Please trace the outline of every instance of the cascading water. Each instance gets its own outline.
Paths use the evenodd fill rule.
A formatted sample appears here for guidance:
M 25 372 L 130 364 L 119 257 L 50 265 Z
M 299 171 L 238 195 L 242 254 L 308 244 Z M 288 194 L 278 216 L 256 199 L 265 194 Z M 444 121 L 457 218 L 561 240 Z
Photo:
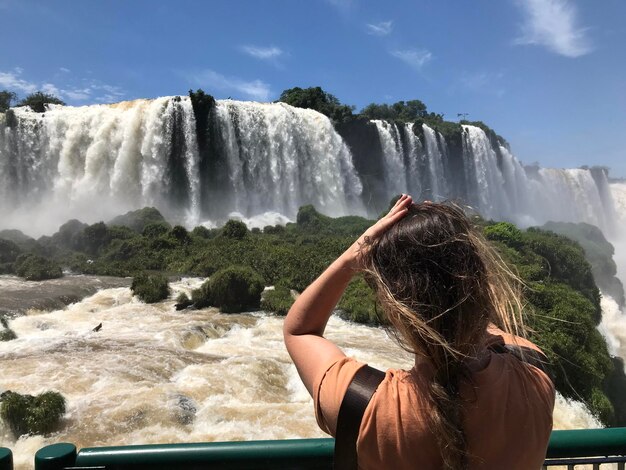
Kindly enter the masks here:
M 296 108 L 280 103 L 270 104 L 230 101 L 218 101 L 216 108 L 216 121 L 222 140 L 231 188 L 223 203 L 231 205 L 231 209 L 248 216 L 274 211 L 293 218 L 299 207 L 305 204 L 312 204 L 324 213 L 335 216 L 351 213 L 363 213 L 359 202 L 362 186 L 353 166 L 350 151 L 326 116 L 311 110 Z
M 407 190 L 406 177 L 407 179 L 407 172 L 404 160 L 404 149 L 397 125 L 383 120 L 371 120 L 377 127 L 383 151 L 385 174 L 385 184 L 387 192 L 392 194 L 405 193 Z
M 27 108 L 16 108 L 0 116 L 0 228 L 18 228 L 32 234 L 51 233 L 65 220 L 77 218 L 85 222 L 107 220 L 118 214 L 145 206 L 157 206 L 169 220 L 192 227 L 211 218 L 215 208 L 226 208 L 249 218 L 273 211 L 293 220 L 300 205 L 312 204 L 329 215 L 364 214 L 360 200 L 362 186 L 353 166 L 350 151 L 327 117 L 314 111 L 292 107 L 281 103 L 271 104 L 225 101 L 216 102 L 214 122 L 218 150 L 225 158 L 229 190 L 207 200 L 201 196 L 212 190 L 202 185 L 202 168 L 198 148 L 196 124 L 191 101 L 188 97 L 165 97 L 152 100 L 140 100 L 116 104 L 79 107 L 50 106 L 42 115 Z M 220 155 L 204 155 L 205 159 L 218 159 Z
M 445 184 L 444 169 L 443 154 L 440 150 L 437 136 L 434 130 L 424 124 L 422 126 L 424 135 L 425 145 L 427 152 L 427 157 L 431 198 L 435 200 L 442 200 L 447 198 L 447 189 Z
M 12 109 L 11 122 L 0 123 L 0 206 L 3 227 L 23 228 L 30 232 L 53 231 L 61 221 L 76 217 L 90 222 L 109 218 L 134 208 L 154 205 L 182 211 L 178 218 L 189 221 L 198 217 L 198 159 L 193 110 L 189 98 L 168 98 L 141 100 L 116 104 L 79 107 L 52 106 L 45 114 L 34 113 L 28 108 Z

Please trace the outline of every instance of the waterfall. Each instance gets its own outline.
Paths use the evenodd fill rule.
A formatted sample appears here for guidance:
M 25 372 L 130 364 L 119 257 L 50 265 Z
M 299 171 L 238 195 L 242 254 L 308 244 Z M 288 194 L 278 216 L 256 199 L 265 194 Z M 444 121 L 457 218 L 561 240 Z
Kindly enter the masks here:
M 35 224 L 42 231 L 54 231 L 65 219 L 76 218 L 91 221 L 106 219 L 131 209 L 144 206 L 166 207 L 177 219 L 191 221 L 198 215 L 198 158 L 193 111 L 189 98 L 167 97 L 150 100 L 140 100 L 115 104 L 78 107 L 53 106 L 44 114 L 34 113 L 28 108 L 16 108 L 11 111 L 15 123 L 0 123 L 0 210 L 3 215 L 2 227 L 28 228 L 32 233 Z
M 404 149 L 397 125 L 383 120 L 371 120 L 376 126 L 379 134 L 383 153 L 385 173 L 385 182 L 387 194 L 393 195 L 407 192 L 406 178 L 407 172 L 404 160 Z
M 609 233 L 614 230 L 615 212 L 611 187 L 604 169 L 554 169 L 523 166 L 508 149 L 479 127 L 468 125 L 458 127 L 458 134 L 444 136 L 433 126 L 375 120 L 353 125 L 351 141 L 368 129 L 374 129 L 372 144 L 352 152 L 331 121 L 320 113 L 283 104 L 218 100 L 210 113 L 206 129 L 197 129 L 192 103 L 188 97 L 165 97 L 106 105 L 71 107 L 51 105 L 45 113 L 36 113 L 27 108 L 14 108 L 0 118 L 0 228 L 18 228 L 35 235 L 54 232 L 60 223 L 75 217 L 91 224 L 143 206 L 156 206 L 171 222 L 192 226 L 202 223 L 210 227 L 232 216 L 258 223 L 293 220 L 299 207 L 309 203 L 330 216 L 355 214 L 373 217 L 386 207 L 391 196 L 407 191 L 417 199 L 454 200 L 472 207 L 488 219 L 509 220 L 523 226 L 540 225 L 549 220 L 593 223 Z M 206 132 L 206 144 L 200 152 L 197 132 Z
M 427 157 L 430 186 L 430 197 L 434 200 L 441 200 L 446 199 L 448 195 L 445 182 L 443 161 L 444 155 L 441 151 L 439 145 L 437 135 L 434 130 L 429 127 L 424 123 L 422 127 L 424 135 L 425 144 L 427 151 Z
M 228 190 L 206 200 L 202 195 L 211 192 L 203 180 L 192 101 L 187 97 L 164 97 L 151 100 L 139 100 L 115 104 L 78 107 L 52 106 L 44 113 L 36 113 L 27 108 L 15 108 L 0 116 L 0 211 L 3 215 L 0 228 L 18 228 L 31 233 L 53 232 L 64 221 L 75 218 L 88 222 L 107 220 L 123 212 L 145 206 L 156 206 L 171 221 L 193 227 L 216 214 L 225 215 L 232 211 L 249 218 L 273 211 L 293 220 L 300 205 L 312 204 L 332 217 L 352 213 L 364 215 L 361 200 L 362 184 L 354 168 L 350 151 L 327 117 L 315 111 L 296 108 L 281 103 L 266 104 L 225 100 L 216 103 L 213 123 L 218 147 L 217 154 L 202 157 L 210 159 L 224 157 Z
M 299 207 L 305 204 L 312 204 L 328 215 L 335 216 L 363 212 L 358 202 L 361 195 L 362 185 L 352 163 L 352 157 L 348 148 L 327 117 L 313 110 L 294 108 L 283 103 L 269 104 L 225 100 L 217 102 L 216 121 L 222 140 L 231 188 L 231 209 L 248 216 L 270 211 L 275 211 L 294 218 Z

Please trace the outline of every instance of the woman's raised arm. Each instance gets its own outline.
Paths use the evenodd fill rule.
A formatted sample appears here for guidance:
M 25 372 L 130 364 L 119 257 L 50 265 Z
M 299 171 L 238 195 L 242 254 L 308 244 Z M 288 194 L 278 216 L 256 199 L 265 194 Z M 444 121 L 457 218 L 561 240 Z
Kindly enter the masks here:
M 405 215 L 413 201 L 409 195 L 402 195 L 388 214 L 371 227 L 349 248 L 332 263 L 310 286 L 306 288 L 293 304 L 285 320 L 283 329 L 285 344 L 303 382 L 312 396 L 314 379 L 334 362 L 346 355 L 333 343 L 323 337 L 327 322 L 332 312 L 354 274 L 360 270 L 361 251 L 368 241 L 377 238 Z

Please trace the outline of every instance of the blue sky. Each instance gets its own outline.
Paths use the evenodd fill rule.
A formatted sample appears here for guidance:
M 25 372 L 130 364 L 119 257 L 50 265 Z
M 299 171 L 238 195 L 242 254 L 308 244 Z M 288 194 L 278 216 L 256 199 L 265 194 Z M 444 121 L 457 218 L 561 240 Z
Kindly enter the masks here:
M 522 162 L 554 167 L 609 166 L 613 176 L 626 177 L 626 2 L 619 0 L 471 0 L 442 1 L 288 0 L 158 1 L 152 0 L 62 1 L 0 0 L 0 16 L 3 20 L 3 44 L 0 55 L 0 89 L 10 89 L 22 96 L 38 89 L 57 94 L 72 106 L 187 93 L 188 88 L 201 88 L 219 98 L 275 100 L 285 88 L 320 86 L 359 110 L 369 104 L 421 98 L 431 111 L 444 113 L 447 120 L 458 120 L 457 113 L 468 113 L 468 120 L 483 120 L 510 141 L 514 153 Z

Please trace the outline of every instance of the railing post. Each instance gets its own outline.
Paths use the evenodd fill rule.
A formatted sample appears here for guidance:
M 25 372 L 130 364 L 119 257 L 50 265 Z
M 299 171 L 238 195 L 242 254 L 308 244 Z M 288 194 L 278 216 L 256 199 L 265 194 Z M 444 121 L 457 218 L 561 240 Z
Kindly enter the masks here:
M 4 447 L 0 447 L 0 470 L 13 470 L 13 462 L 12 451 L 9 449 Z
M 66 467 L 72 467 L 75 463 L 77 453 L 76 448 L 73 444 L 67 443 L 58 443 L 41 448 L 35 455 L 35 470 L 61 470 Z

